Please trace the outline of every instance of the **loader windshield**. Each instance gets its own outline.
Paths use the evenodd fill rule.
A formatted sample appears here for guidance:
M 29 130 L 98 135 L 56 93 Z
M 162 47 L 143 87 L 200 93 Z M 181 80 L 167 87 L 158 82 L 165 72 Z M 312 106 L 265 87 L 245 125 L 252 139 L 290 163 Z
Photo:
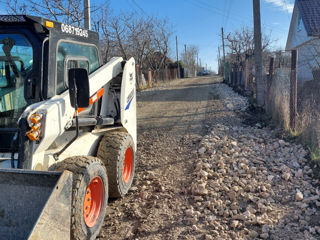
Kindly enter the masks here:
M 9 34 L 0 34 L 0 127 L 14 127 L 17 121 L 27 104 L 24 95 L 24 81 L 30 74 L 32 70 L 33 56 L 33 49 L 31 44 L 24 35 L 8 33 Z

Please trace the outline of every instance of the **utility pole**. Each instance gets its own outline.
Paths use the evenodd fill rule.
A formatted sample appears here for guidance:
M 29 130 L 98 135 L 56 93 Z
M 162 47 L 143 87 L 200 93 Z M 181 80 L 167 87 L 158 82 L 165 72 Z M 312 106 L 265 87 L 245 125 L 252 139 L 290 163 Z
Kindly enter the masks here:
M 220 70 L 222 65 L 221 62 L 220 50 L 220 46 L 218 46 L 218 74 L 221 74 Z
M 89 30 L 91 29 L 90 16 L 90 0 L 84 0 L 84 28 Z
M 223 62 L 225 68 L 225 51 L 224 36 L 224 30 L 222 26 L 221 31 L 222 41 L 223 55 Z
M 197 56 L 196 69 L 196 76 L 199 76 L 199 63 L 198 65 L 199 61 L 199 55 L 198 57 L 199 53 L 197 51 Z
M 197 69 L 199 65 L 199 57 L 197 52 Z
M 253 0 L 253 5 L 254 27 L 254 40 L 255 46 L 254 50 L 255 60 L 255 68 L 256 90 L 256 97 L 257 105 L 261 108 L 264 104 L 264 85 L 262 73 L 262 51 L 261 32 L 261 28 L 260 7 L 260 0 Z
M 178 72 L 177 77 L 180 78 L 180 67 L 178 53 L 178 39 L 176 35 L 176 54 L 177 60 Z

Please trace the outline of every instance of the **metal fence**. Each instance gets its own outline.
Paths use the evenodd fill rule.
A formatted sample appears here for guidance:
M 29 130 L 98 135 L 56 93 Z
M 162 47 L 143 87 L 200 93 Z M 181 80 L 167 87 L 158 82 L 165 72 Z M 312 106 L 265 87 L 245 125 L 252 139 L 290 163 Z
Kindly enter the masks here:
M 303 59 L 299 59 L 298 52 L 295 50 L 288 52 L 278 52 L 266 54 L 263 59 L 264 99 L 265 99 L 264 108 L 266 112 L 272 119 L 274 123 L 290 131 L 301 139 L 302 143 L 306 145 L 313 151 L 318 151 L 320 148 L 320 65 L 303 64 Z M 241 92 L 254 99 L 256 96 L 256 89 L 254 59 L 252 56 L 248 56 L 245 60 L 237 64 L 227 63 L 225 69 L 228 69 L 225 74 L 225 81 L 236 90 Z
M 156 70 L 146 69 L 142 69 L 137 66 L 136 71 L 136 76 L 137 86 L 140 87 L 149 86 L 147 87 L 152 87 L 153 84 L 162 81 L 168 81 L 176 79 L 179 77 L 178 70 L 178 68 L 168 68 Z M 184 72 L 182 68 L 180 70 L 180 77 L 183 78 L 184 76 Z

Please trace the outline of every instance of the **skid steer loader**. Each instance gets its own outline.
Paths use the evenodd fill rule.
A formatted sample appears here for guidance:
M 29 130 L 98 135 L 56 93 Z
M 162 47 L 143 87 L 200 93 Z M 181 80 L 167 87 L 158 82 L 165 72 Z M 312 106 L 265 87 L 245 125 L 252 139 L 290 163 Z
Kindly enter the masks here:
M 38 17 L 24 15 L 16 16 L 1 15 L 0 20 L 0 240 L 32 240 L 95 239 L 102 226 L 109 197 L 121 197 L 127 193 L 133 181 L 135 165 L 136 141 L 136 109 L 135 64 L 134 59 L 125 61 L 121 58 L 113 58 L 107 63 L 103 65 L 98 47 L 99 43 L 98 33 Z

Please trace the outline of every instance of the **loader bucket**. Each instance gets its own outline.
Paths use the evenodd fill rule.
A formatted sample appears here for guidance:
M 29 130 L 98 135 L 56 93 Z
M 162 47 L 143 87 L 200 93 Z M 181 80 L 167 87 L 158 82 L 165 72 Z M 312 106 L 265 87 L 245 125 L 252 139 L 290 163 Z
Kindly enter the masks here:
M 72 173 L 67 171 L 62 173 L 54 172 L 43 172 L 22 170 L 0 169 L 0 240 L 39 240 L 43 239 L 50 240 L 70 240 L 71 203 L 72 193 Z

